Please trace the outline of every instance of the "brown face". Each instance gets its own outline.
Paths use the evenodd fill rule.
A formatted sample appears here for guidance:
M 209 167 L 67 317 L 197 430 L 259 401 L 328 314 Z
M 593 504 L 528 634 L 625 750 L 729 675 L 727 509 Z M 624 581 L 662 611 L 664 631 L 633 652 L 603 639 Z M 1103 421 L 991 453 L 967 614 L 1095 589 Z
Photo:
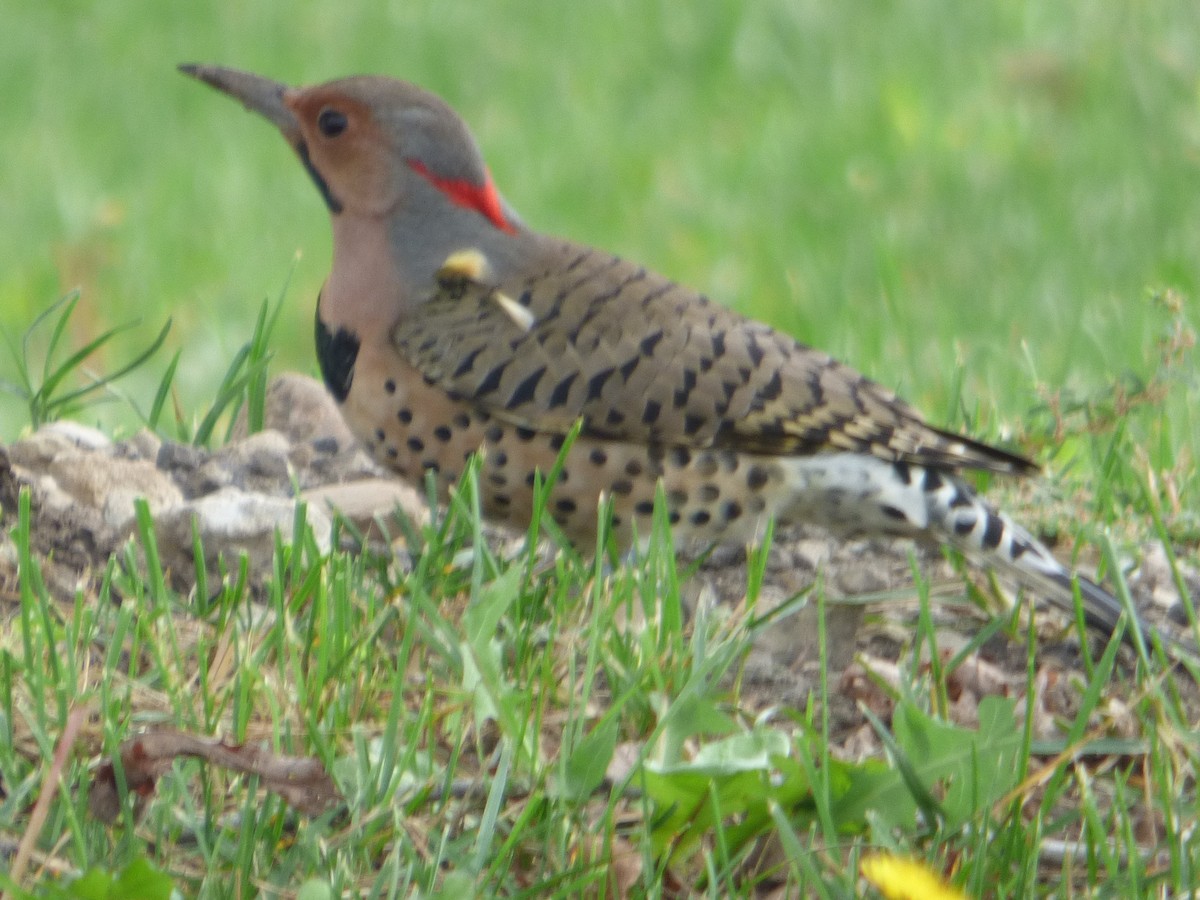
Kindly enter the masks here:
M 283 104 L 294 116 L 299 129 L 299 139 L 295 145 L 302 160 L 316 181 L 332 211 L 374 216 L 385 215 L 393 209 L 401 198 L 402 164 L 387 133 L 379 126 L 368 104 L 332 86 L 320 86 L 306 89 L 288 89 L 283 96 Z
M 370 102 L 372 79 L 348 79 L 308 88 L 294 88 L 254 74 L 218 66 L 183 65 L 180 70 L 241 101 L 249 109 L 274 124 L 299 155 L 334 215 L 347 211 L 363 215 L 382 215 L 393 209 L 399 199 L 402 179 L 406 172 L 389 136 L 379 127 Z

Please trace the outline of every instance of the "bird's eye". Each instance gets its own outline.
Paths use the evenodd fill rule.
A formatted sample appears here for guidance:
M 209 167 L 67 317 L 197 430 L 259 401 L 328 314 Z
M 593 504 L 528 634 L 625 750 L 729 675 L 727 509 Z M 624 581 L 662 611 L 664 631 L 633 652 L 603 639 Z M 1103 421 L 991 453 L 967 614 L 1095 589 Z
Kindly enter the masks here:
M 334 138 L 342 134 L 346 129 L 348 125 L 347 117 L 341 112 L 333 108 L 325 108 L 319 114 L 317 120 L 317 126 L 322 135 L 328 138 Z

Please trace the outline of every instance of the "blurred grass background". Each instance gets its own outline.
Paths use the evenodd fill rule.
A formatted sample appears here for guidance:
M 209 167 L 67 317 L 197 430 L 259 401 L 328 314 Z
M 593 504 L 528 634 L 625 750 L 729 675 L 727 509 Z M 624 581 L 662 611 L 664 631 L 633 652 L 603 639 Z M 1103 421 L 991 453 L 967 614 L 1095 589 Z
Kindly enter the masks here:
M 302 84 L 367 71 L 411 79 L 443 95 L 472 124 L 503 193 L 531 225 L 626 254 L 841 357 L 901 392 L 937 421 L 995 435 L 1026 419 L 1045 389 L 1103 394 L 1124 373 L 1150 377 L 1170 315 L 1147 299 L 1154 289 L 1178 290 L 1194 323 L 1200 236 L 1200 30 L 1193 2 L 1086 4 L 913 2 L 837 4 L 799 0 L 695 3 L 598 0 L 585 4 L 400 2 L 151 4 L 121 0 L 97 4 L 0 0 L 7 35 L 0 70 L 10 127 L 0 132 L 0 328 L 16 340 L 38 312 L 71 287 L 84 289 L 71 340 L 80 344 L 103 328 L 139 317 L 143 323 L 91 363 L 112 368 L 174 316 L 169 349 L 183 348 L 176 388 L 185 413 L 200 401 L 249 333 L 260 302 L 278 295 L 294 266 L 273 367 L 313 372 L 312 308 L 329 259 L 328 223 L 320 198 L 282 140 L 265 123 L 173 70 L 182 61 L 216 62 Z M 1169 435 L 1148 435 L 1171 459 L 1200 443 L 1184 397 Z M 127 390 L 145 406 L 169 355 L 163 352 Z M 138 422 L 120 405 L 83 416 L 126 431 Z M 3 400 L 0 438 L 13 438 L 24 424 L 19 405 Z

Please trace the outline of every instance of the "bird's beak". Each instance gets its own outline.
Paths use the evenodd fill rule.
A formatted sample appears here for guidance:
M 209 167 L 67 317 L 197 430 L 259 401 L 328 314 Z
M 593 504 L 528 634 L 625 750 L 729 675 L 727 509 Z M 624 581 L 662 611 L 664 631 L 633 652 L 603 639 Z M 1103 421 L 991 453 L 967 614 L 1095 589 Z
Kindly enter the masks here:
M 181 64 L 179 70 L 241 101 L 247 109 L 259 114 L 273 123 L 293 146 L 297 146 L 302 138 L 296 117 L 285 103 L 285 94 L 290 90 L 289 86 L 247 72 L 216 66 L 192 64 Z

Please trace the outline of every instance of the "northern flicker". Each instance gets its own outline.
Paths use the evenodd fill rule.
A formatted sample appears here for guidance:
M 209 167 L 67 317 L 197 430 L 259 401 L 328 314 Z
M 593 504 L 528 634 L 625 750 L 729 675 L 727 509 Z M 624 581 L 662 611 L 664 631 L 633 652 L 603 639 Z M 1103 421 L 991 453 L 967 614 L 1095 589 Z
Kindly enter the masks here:
M 1031 533 L 975 495 L 960 474 L 971 469 L 1024 476 L 1037 467 L 1018 455 L 930 426 L 903 400 L 835 359 L 630 261 L 529 229 L 498 192 L 467 125 L 440 98 L 412 84 L 383 77 L 354 77 L 299 89 L 233 69 L 186 64 L 182 70 L 240 101 L 278 127 L 315 183 L 332 217 L 333 267 L 317 301 L 316 344 L 322 374 L 352 431 L 381 463 L 416 484 L 433 472 L 443 497 L 452 490 L 471 454 L 481 450 L 480 499 L 487 518 L 523 527 L 530 520 L 535 472 L 549 473 L 573 424 L 582 422 L 547 507 L 568 538 L 585 545 L 594 538 L 600 496 L 612 498 L 614 531 L 625 543 L 649 532 L 657 485 L 662 485 L 674 534 L 679 541 L 744 542 L 755 539 L 766 519 L 817 524 L 842 533 L 907 536 L 951 545 L 984 566 L 1006 572 L 1070 613 L 1077 584 L 1088 624 L 1110 634 L 1124 608 L 1108 591 L 1066 569 Z

